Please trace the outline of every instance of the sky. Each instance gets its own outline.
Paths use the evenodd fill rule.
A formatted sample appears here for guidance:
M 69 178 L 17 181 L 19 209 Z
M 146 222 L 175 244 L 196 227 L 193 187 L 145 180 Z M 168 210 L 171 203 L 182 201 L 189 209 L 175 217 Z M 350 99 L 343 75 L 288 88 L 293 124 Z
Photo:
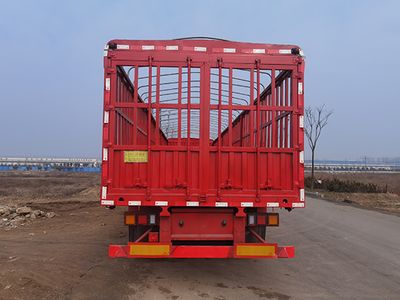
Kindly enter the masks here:
M 296 44 L 302 47 L 306 55 L 305 104 L 314 107 L 324 104 L 334 112 L 322 134 L 317 150 L 317 159 L 359 159 L 363 157 L 400 157 L 400 151 L 400 79 L 399 72 L 400 30 L 400 1 L 230 1 L 81 1 L 0 1 L 0 53 L 1 61 L 0 84 L 0 156 L 100 157 L 103 80 L 103 48 L 107 41 L 113 39 L 170 39 L 189 36 L 210 36 L 239 41 L 285 44 Z M 310 152 L 306 144 L 306 158 Z

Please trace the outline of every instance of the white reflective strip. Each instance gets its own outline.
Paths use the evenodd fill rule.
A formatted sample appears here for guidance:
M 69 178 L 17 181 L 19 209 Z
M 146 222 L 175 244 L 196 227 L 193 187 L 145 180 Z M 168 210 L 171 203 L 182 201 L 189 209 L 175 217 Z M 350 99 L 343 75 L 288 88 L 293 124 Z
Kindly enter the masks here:
M 279 54 L 291 54 L 291 49 L 280 49 L 279 52 Z
M 228 203 L 226 202 L 216 202 L 215 205 L 217 207 L 228 207 Z
M 107 43 L 104 48 L 104 50 L 108 50 L 109 49 L 109 45 Z
M 268 204 L 267 202 L 267 207 L 279 207 L 279 203 L 277 202 L 269 202 Z
M 265 49 L 253 49 L 253 53 L 256 54 L 265 54 Z
M 241 202 L 241 207 L 253 207 L 253 202 Z
M 154 50 L 155 48 L 155 46 L 153 45 L 143 45 L 142 48 L 142 50 Z
M 202 52 L 206 52 L 207 50 L 207 48 L 205 47 L 194 47 L 194 51 Z
M 304 203 L 292 203 L 292 207 L 294 208 L 295 207 L 304 207 L 305 206 Z
M 112 200 L 101 200 L 101 205 L 114 205 L 114 201 Z
M 108 149 L 107 148 L 103 148 L 103 161 L 107 161 L 108 159 Z
M 299 160 L 302 165 L 304 162 L 304 151 L 300 151 L 299 156 Z
M 299 126 L 300 128 L 304 128 L 304 117 L 302 114 L 299 118 Z
M 305 199 L 305 190 L 304 189 L 300 189 L 300 201 L 304 201 Z
M 106 78 L 105 81 L 105 90 L 109 91 L 110 89 L 110 78 Z
M 300 82 L 298 84 L 298 93 L 299 95 L 303 94 L 303 84 L 304 83 Z
M 110 112 L 106 111 L 104 113 L 104 123 L 107 124 L 109 123 L 109 113 Z
M 117 49 L 120 50 L 129 50 L 129 45 L 124 45 L 126 44 L 118 45 L 117 43 Z
M 166 201 L 156 201 L 155 204 L 157 206 L 168 206 L 168 202 Z
M 107 188 L 108 187 L 104 186 L 102 188 L 102 193 L 101 197 L 102 199 L 106 199 L 107 197 Z
M 166 50 L 178 50 L 178 46 L 166 46 Z
M 128 205 L 131 206 L 141 206 L 141 201 L 128 201 Z
M 199 206 L 199 202 L 190 202 L 190 201 L 186 203 L 186 206 Z
M 225 53 L 236 53 L 236 49 L 234 48 L 224 48 L 223 51 Z
M 300 56 L 304 56 L 304 54 L 303 50 L 300 50 L 299 52 Z
M 105 58 L 108 54 L 108 51 L 106 50 L 103 51 L 103 55 Z

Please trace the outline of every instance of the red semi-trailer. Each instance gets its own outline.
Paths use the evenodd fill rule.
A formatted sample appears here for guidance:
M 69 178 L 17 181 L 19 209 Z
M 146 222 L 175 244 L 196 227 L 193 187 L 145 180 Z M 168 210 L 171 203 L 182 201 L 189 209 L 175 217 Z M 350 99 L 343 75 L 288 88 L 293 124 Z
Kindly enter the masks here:
M 129 240 L 126 245 L 109 245 L 109 257 L 150 258 L 294 258 L 294 246 L 280 246 L 266 239 L 266 227 L 279 225 L 278 209 L 304 208 L 304 131 L 303 127 L 304 91 L 304 59 L 299 46 L 235 42 L 215 39 L 196 38 L 173 40 L 112 40 L 106 46 L 104 52 L 104 98 L 101 205 L 111 208 L 122 206 L 127 208 L 123 220 L 129 231 Z

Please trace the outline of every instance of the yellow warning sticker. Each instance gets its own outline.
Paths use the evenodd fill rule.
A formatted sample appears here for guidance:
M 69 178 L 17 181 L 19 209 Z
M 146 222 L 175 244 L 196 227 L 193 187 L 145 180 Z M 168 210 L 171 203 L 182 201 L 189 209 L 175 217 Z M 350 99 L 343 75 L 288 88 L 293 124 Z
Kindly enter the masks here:
M 146 151 L 124 151 L 124 163 L 147 163 L 148 161 L 148 152 Z

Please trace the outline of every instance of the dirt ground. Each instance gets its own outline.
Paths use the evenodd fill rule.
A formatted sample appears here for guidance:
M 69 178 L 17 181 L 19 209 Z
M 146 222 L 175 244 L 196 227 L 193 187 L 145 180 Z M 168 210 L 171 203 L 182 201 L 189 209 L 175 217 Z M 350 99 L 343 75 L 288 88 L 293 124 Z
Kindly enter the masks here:
M 317 172 L 315 175 L 317 179 L 323 180 L 326 179 L 332 179 L 336 178 L 342 180 L 356 181 L 358 182 L 375 184 L 383 188 L 387 185 L 388 193 L 339 193 L 322 190 L 314 190 L 320 195 L 318 196 L 327 199 L 354 205 L 365 208 L 377 210 L 398 215 L 400 215 L 400 173 L 363 173 L 359 172 L 347 173 L 339 173 Z
M 308 199 L 307 209 L 289 212 L 283 211 L 280 228 L 272 229 L 272 239 L 283 244 L 295 244 L 298 250 L 297 258 L 293 260 L 179 260 L 111 259 L 106 255 L 109 243 L 126 244 L 128 238 L 126 228 L 122 223 L 124 209 L 109 210 L 99 206 L 98 198 L 99 188 L 99 175 L 37 172 L 0 172 L 0 205 L 18 204 L 57 214 L 52 218 L 37 219 L 8 230 L 0 227 L 0 299 L 215 299 L 336 299 L 343 295 L 350 299 L 359 299 L 366 295 L 373 299 L 378 295 L 389 295 L 388 299 L 395 299 L 398 294 L 398 269 L 391 268 L 396 262 L 385 262 L 394 257 L 392 253 L 384 260 L 377 259 L 374 255 L 383 251 L 365 252 L 379 244 L 386 244 L 393 239 L 378 242 L 378 237 L 389 238 L 387 228 L 392 228 L 395 236 L 399 220 L 389 216 L 381 216 L 374 212 L 355 212 L 365 224 L 353 227 L 354 208 Z M 367 227 L 372 217 L 377 220 L 373 228 L 367 230 L 365 239 L 354 239 L 361 244 L 342 245 L 336 250 L 337 237 L 348 234 L 353 230 L 361 230 Z M 334 224 L 343 223 L 347 214 L 352 217 L 348 219 L 350 225 L 333 232 Z M 379 233 L 372 239 L 367 234 L 379 228 Z M 360 289 L 353 289 L 353 279 L 360 284 Z M 357 269 L 352 268 L 351 259 L 357 260 Z M 388 218 L 387 223 L 378 224 L 382 218 Z M 370 262 L 376 262 L 376 266 L 371 269 Z M 355 238 L 360 236 L 358 232 L 353 232 Z M 356 279 L 360 274 L 370 274 Z M 337 256 L 347 249 L 344 256 Z M 331 223 L 326 221 L 336 216 Z M 372 247 L 367 243 L 373 239 Z M 397 244 L 390 247 L 398 249 Z

